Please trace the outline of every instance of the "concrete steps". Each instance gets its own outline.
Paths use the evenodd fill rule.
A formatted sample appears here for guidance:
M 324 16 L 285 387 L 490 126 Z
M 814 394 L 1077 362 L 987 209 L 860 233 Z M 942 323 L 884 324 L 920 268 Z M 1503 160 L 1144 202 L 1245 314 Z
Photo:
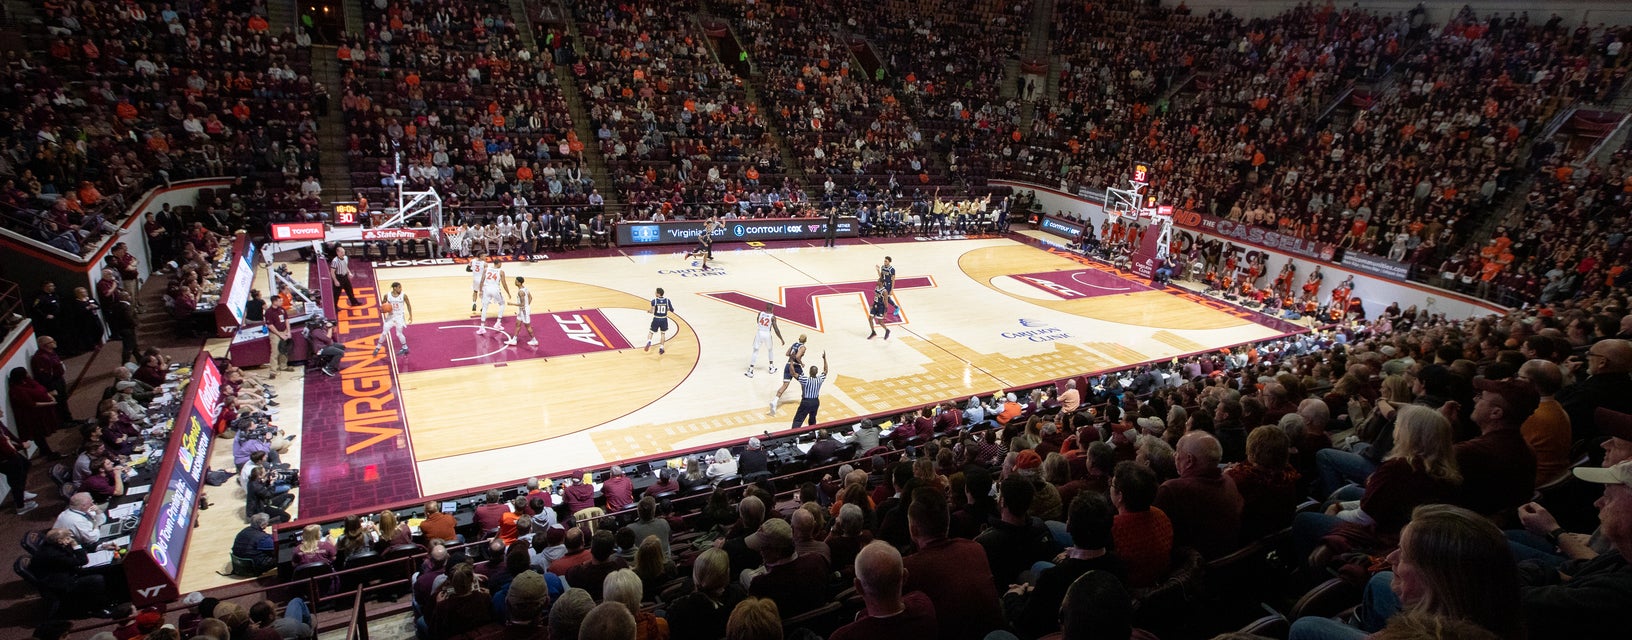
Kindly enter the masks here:
M 272 33 L 281 33 L 284 28 L 298 28 L 298 11 L 296 4 L 297 0 L 270 0 L 267 5 L 268 19 Z
M 321 196 L 325 202 L 354 200 L 355 194 L 351 180 L 344 117 L 334 93 L 341 86 L 342 76 L 336 56 L 336 46 L 314 45 L 312 49 L 312 80 L 329 89 L 331 98 L 328 112 L 318 120 L 320 163 L 320 179 L 323 189 Z
M 603 197 L 605 209 L 609 212 L 620 211 L 623 203 L 621 197 L 607 167 L 607 162 L 601 152 L 591 125 L 589 116 L 575 78 L 567 65 L 555 65 L 554 72 L 572 119 L 575 131 L 584 148 L 582 160 L 583 167 L 593 177 L 595 188 Z M 575 18 L 571 20 L 571 15 L 563 11 L 562 15 L 568 17 L 566 23 L 573 47 L 580 57 L 584 55 L 584 43 Z

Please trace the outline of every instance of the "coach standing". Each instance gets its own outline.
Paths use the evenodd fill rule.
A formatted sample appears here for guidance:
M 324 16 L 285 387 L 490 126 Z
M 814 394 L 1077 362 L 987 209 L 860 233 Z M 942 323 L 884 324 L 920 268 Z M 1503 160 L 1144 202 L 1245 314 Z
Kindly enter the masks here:
M 360 302 L 356 298 L 350 278 L 349 260 L 343 247 L 336 246 L 335 255 L 332 259 L 330 265 L 332 270 L 334 295 L 338 304 L 339 294 L 343 289 L 352 307 L 360 306 Z
M 824 239 L 824 248 L 831 248 L 836 246 L 836 230 L 838 225 L 839 215 L 839 211 L 837 205 L 829 203 L 827 209 L 827 222 Z
M 799 406 L 793 419 L 792 428 L 802 427 L 801 423 L 808 415 L 808 425 L 815 425 L 817 412 L 819 407 L 819 394 L 821 387 L 827 376 L 829 369 L 824 350 L 822 357 L 822 365 L 819 370 L 813 366 L 807 368 L 804 374 L 798 376 L 802 389 L 802 396 Z

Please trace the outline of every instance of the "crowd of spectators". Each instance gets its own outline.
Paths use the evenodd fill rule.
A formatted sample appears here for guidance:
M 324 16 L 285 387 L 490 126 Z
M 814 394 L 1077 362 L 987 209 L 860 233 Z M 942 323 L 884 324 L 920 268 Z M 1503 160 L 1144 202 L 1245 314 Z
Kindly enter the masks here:
M 738 453 L 724 448 L 681 472 L 665 470 L 649 489 L 634 491 L 620 469 L 599 485 L 533 479 L 510 500 L 492 489 L 468 528 L 430 502 L 421 537 L 406 537 L 395 513 L 349 518 L 335 542 L 308 526 L 299 551 L 301 561 L 334 562 L 338 546 L 379 549 L 416 540 L 430 550 L 414 579 L 416 610 L 427 638 L 551 628 L 577 620 L 598 603 L 616 603 L 641 631 L 592 637 L 735 638 L 730 629 L 757 614 L 801 637 L 1039 638 L 1058 631 L 1079 639 L 1090 626 L 1123 638 L 1214 633 L 1247 611 L 1211 609 L 1219 602 L 1288 601 L 1333 570 L 1354 584 L 1355 618 L 1304 617 L 1291 625 L 1292 638 L 1350 637 L 1411 624 L 1464 625 L 1505 638 L 1522 626 L 1532 638 L 1603 637 L 1632 597 L 1620 545 L 1632 545 L 1619 524 L 1632 506 L 1632 370 L 1632 318 L 1623 289 L 1530 311 L 1459 321 L 1392 307 L 1375 319 L 1102 376 L 1081 377 L 1020 393 L 952 400 L 877 425 L 870 420 L 838 434 L 821 431 L 803 461 L 766 470 L 766 450 L 756 438 Z M 1240 584 L 1206 581 L 1206 572 L 1245 561 L 1267 575 Z M 1163 595 L 1197 580 L 1213 594 L 1164 609 Z M 1430 576 L 1474 565 L 1476 579 L 1447 582 Z M 1591 539 L 1577 531 L 1601 520 L 1605 528 Z
M 756 103 L 748 100 L 740 78 L 726 65 L 717 60 L 689 1 L 642 6 L 605 2 L 578 3 L 574 9 L 584 53 L 571 67 L 589 111 L 590 124 L 619 194 L 637 219 L 661 213 L 666 217 L 704 217 L 730 207 L 749 213 L 756 198 L 762 207 L 773 207 L 769 200 L 798 202 L 804 193 L 787 175 L 777 146 Z
M 412 190 L 437 189 L 449 218 L 461 224 L 491 223 L 506 215 L 511 220 L 546 210 L 587 221 L 604 203 L 586 166 L 555 72 L 556 59 L 525 45 L 507 2 L 417 2 L 374 0 L 363 3 L 365 29 L 337 49 L 345 86 L 340 105 L 347 121 L 347 156 L 358 197 L 373 202 L 392 202 L 397 178 Z
M 203 3 L 95 3 L 48 0 L 39 4 L 44 28 L 28 37 L 44 54 L 29 51 L 8 53 L 5 88 L 10 118 L 0 174 L 6 176 L 4 218 L 9 226 L 69 252 L 90 251 L 118 222 L 130 200 L 146 188 L 186 178 L 232 175 L 255 187 L 257 199 L 237 204 L 264 221 L 271 211 L 316 210 L 316 199 L 302 200 L 298 185 L 317 173 L 316 112 L 323 109 L 325 90 L 310 80 L 309 38 L 292 30 L 272 31 L 263 0 L 214 2 L 206 15 Z

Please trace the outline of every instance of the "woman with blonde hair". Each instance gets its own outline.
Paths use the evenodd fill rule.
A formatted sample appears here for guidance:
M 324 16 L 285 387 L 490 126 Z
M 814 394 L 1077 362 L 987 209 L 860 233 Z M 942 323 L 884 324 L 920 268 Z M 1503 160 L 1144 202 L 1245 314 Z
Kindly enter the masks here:
M 1358 639 L 1386 628 L 1417 626 L 1427 629 L 1465 625 L 1506 640 L 1524 639 L 1517 564 L 1505 536 L 1491 521 L 1469 510 L 1444 504 L 1419 505 L 1400 534 L 1399 547 L 1387 557 L 1392 570 L 1372 576 L 1367 597 L 1357 614 L 1357 628 L 1314 615 L 1299 619 L 1291 628 L 1291 639 Z M 1478 634 L 1440 637 L 1484 637 Z
M 1436 410 L 1417 405 L 1409 405 L 1398 408 L 1393 431 L 1394 447 L 1384 461 L 1367 479 L 1363 489 L 1351 485 L 1334 493 L 1332 502 L 1325 513 L 1300 513 L 1293 522 L 1293 538 L 1305 555 L 1318 550 L 1323 552 L 1310 556 L 1311 563 L 1321 567 L 1328 557 L 1324 552 L 1374 551 L 1391 549 L 1396 545 L 1400 530 L 1410 521 L 1412 509 L 1423 504 L 1446 502 L 1455 497 L 1462 480 L 1453 452 L 1454 437 L 1449 421 Z
M 381 547 L 382 551 L 393 546 L 413 544 L 410 527 L 400 524 L 398 518 L 392 510 L 384 510 L 379 515 L 379 521 L 377 525 L 377 546 Z
M 726 640 L 782 640 L 784 636 L 780 614 L 776 603 L 768 598 L 749 597 L 736 605 L 731 614 L 726 627 Z
M 620 569 L 606 576 L 602 584 L 603 602 L 619 603 L 627 607 L 635 622 L 637 640 L 668 640 L 670 635 L 668 622 L 652 613 L 643 611 L 641 606 L 644 588 L 641 577 L 629 569 Z
M 640 543 L 634 557 L 634 571 L 641 579 L 643 586 L 643 601 L 655 601 L 663 585 L 675 576 L 669 566 L 661 542 L 656 535 L 648 535 Z
M 301 541 L 294 555 L 293 562 L 294 566 L 317 562 L 333 563 L 337 552 L 335 546 L 323 537 L 321 527 L 315 524 L 309 524 L 302 529 Z
M 677 640 L 687 639 L 716 640 L 724 635 L 734 607 L 747 597 L 743 588 L 730 578 L 730 557 L 723 549 L 711 548 L 696 557 L 693 567 L 694 591 L 667 604 L 666 616 L 673 630 L 672 636 Z

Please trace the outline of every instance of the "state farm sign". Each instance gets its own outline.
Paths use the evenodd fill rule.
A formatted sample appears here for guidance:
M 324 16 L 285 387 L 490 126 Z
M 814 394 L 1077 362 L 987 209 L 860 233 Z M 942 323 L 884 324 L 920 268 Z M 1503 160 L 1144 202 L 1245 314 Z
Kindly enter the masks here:
M 273 224 L 271 228 L 273 239 L 279 241 L 322 240 L 325 236 L 325 227 L 323 223 L 311 222 L 313 223 L 283 223 Z
M 430 237 L 430 228 L 389 228 L 387 229 L 363 229 L 362 234 L 362 240 L 406 240 Z

